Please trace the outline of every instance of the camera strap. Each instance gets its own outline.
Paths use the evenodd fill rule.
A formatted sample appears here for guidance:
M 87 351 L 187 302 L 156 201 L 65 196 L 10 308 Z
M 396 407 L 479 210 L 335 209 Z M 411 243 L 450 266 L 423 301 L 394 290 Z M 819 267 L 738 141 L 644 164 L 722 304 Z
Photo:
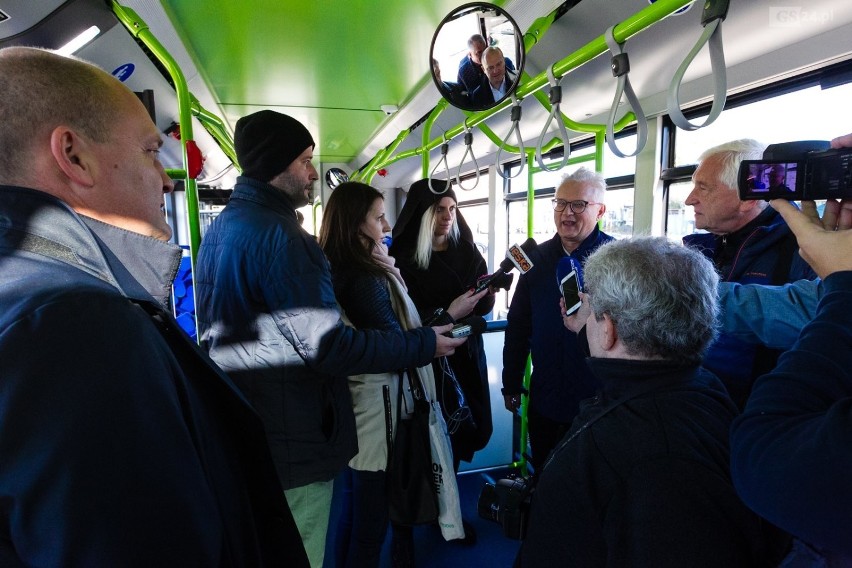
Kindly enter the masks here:
M 640 396 L 643 396 L 654 391 L 646 391 L 637 393 L 622 400 L 616 402 L 607 407 L 597 415 L 572 432 L 563 439 L 560 443 L 550 454 L 536 477 L 542 473 L 553 460 L 559 452 L 561 452 L 567 445 L 599 420 L 620 406 Z

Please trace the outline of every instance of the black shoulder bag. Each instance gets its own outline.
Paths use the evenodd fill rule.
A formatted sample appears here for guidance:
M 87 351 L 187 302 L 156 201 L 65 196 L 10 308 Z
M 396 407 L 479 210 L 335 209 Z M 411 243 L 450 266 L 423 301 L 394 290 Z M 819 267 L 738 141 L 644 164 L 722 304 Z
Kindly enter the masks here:
M 387 481 L 389 516 L 392 523 L 403 525 L 415 525 L 433 523 L 437 521 L 439 512 L 437 496 L 433 482 L 431 445 L 429 435 L 429 419 L 430 407 L 415 369 L 408 372 L 413 402 L 410 416 L 404 417 L 403 398 L 402 394 L 405 387 L 404 372 L 399 373 L 400 380 L 397 404 L 398 416 L 395 440 L 388 439 L 388 458 Z

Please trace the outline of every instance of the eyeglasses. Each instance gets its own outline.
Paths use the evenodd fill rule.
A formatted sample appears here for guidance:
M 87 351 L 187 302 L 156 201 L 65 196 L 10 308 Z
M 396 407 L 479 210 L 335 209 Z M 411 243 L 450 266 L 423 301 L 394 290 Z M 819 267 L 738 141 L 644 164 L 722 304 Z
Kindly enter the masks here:
M 562 199 L 555 198 L 551 200 L 554 211 L 559 212 L 563 212 L 569 205 L 571 211 L 576 214 L 580 214 L 583 213 L 588 205 L 599 205 L 599 202 L 590 202 L 583 200 L 577 200 L 569 201 Z

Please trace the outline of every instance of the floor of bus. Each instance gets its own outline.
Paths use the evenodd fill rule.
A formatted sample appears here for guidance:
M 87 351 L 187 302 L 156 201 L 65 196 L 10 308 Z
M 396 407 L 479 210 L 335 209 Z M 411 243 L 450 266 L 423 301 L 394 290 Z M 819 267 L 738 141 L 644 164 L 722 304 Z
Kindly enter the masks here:
M 487 566 L 491 568 L 511 567 L 521 542 L 503 537 L 502 528 L 496 523 L 480 518 L 477 513 L 477 501 L 481 490 L 485 483 L 505 477 L 509 469 L 500 469 L 483 472 L 463 472 L 458 475 L 458 484 L 463 518 L 473 526 L 477 534 L 476 544 L 472 546 L 462 545 L 444 541 L 437 526 L 423 526 L 414 528 L 416 567 L 421 568 L 445 568 Z M 337 490 L 341 484 L 335 483 L 335 492 L 333 501 L 324 568 L 334 568 L 334 542 L 336 534 L 336 521 L 340 507 L 339 495 Z M 390 568 L 390 536 L 388 535 L 382 554 L 380 568 Z

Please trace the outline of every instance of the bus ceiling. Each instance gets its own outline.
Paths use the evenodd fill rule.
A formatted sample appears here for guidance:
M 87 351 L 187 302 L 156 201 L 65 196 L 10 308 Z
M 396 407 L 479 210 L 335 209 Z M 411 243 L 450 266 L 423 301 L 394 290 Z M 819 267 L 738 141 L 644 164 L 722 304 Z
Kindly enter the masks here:
M 59 48 L 84 31 L 97 25 L 97 36 L 75 53 L 111 71 L 137 92 L 153 91 L 155 121 L 168 135 L 165 158 L 178 174 L 186 171 L 180 139 L 188 129 L 174 128 L 181 120 L 173 78 L 142 41 L 115 16 L 124 6 L 134 11 L 181 71 L 191 96 L 193 135 L 205 159 L 197 180 L 227 189 L 236 177 L 230 135 L 238 117 L 267 107 L 291 115 L 303 122 L 315 136 L 317 162 L 369 180 L 381 189 L 408 185 L 441 159 L 441 147 L 446 140 L 449 175 L 454 175 L 466 152 L 472 151 L 479 166 L 494 164 L 499 142 L 513 126 L 507 100 L 498 111 L 475 114 L 445 104 L 431 74 L 431 42 L 440 22 L 462 4 L 455 0 L 372 0 L 366 4 L 342 0 L 266 2 L 211 0 L 205 2 L 126 0 L 120 3 L 102 0 L 0 0 L 0 46 L 21 44 Z M 659 0 L 652 7 L 647 0 L 510 0 L 495 3 L 516 21 L 527 49 L 519 89 L 523 114 L 516 131 L 528 153 L 540 139 L 587 136 L 606 124 L 617 86 L 604 36 L 611 25 L 629 57 L 629 78 L 639 106 L 648 118 L 667 113 L 667 91 L 678 66 L 702 34 L 702 5 L 680 0 Z M 851 57 L 852 3 L 840 0 L 814 0 L 794 13 L 782 13 L 772 0 L 731 0 L 724 23 L 723 47 L 730 93 Z M 712 100 L 714 87 L 706 46 L 685 71 L 678 101 L 684 109 Z M 567 72 L 558 79 L 561 89 L 561 112 L 574 121 L 564 134 L 553 120 L 546 137 L 541 132 L 550 115 L 547 72 L 558 62 Z M 518 142 L 510 142 L 500 156 L 517 159 Z M 616 111 L 622 125 L 631 118 L 626 100 Z M 657 22 L 648 22 L 641 14 L 673 14 Z M 463 37 L 455 53 L 460 60 L 468 50 Z M 505 37 L 496 34 L 488 39 L 505 47 Z M 473 134 L 470 147 L 463 142 L 468 129 Z M 444 74 L 454 79 L 454 68 Z

